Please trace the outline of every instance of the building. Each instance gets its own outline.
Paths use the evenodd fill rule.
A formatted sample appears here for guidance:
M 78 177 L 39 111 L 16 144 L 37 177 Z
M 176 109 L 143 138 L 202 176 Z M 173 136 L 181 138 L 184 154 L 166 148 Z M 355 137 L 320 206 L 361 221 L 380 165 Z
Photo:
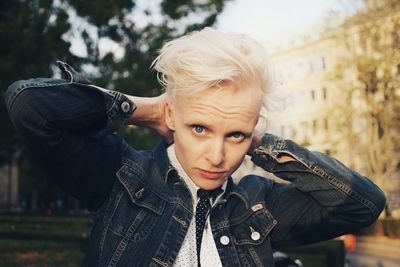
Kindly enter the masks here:
M 338 42 L 340 34 L 345 33 L 346 40 L 357 46 L 357 38 L 363 38 L 359 29 L 354 27 L 344 30 L 340 27 L 316 36 L 297 39 L 287 45 L 278 47 L 270 56 L 273 69 L 273 75 L 276 81 L 275 90 L 280 96 L 283 108 L 275 110 L 269 113 L 269 130 L 285 138 L 291 139 L 311 150 L 317 150 L 333 156 L 352 168 L 362 173 L 368 173 L 369 169 L 364 150 L 360 150 L 359 144 L 365 144 L 370 141 L 363 132 L 367 129 L 365 117 L 356 113 L 347 115 L 352 129 L 348 139 L 343 140 L 343 132 L 347 128 L 338 129 L 336 121 L 343 119 L 343 113 L 337 113 L 339 99 L 345 105 L 350 105 L 358 110 L 366 109 L 365 104 L 357 96 L 347 100 L 338 88 L 338 83 L 332 83 L 334 77 L 337 64 L 341 63 L 343 58 L 357 48 L 348 46 L 349 42 Z M 388 197 L 388 203 L 391 210 L 400 210 L 400 156 L 398 152 L 395 161 L 398 169 L 389 178 L 390 186 L 386 186 L 385 192 Z M 349 64 L 343 68 L 342 77 L 345 82 L 357 84 L 357 79 L 353 65 Z M 384 23 L 380 27 L 386 27 Z

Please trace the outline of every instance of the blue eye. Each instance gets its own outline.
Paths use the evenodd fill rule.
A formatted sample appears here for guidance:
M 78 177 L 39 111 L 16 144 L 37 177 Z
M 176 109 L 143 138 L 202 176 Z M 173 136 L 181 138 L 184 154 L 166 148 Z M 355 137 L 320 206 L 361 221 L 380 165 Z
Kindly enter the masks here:
M 231 134 L 231 137 L 235 138 L 239 138 L 243 137 L 243 134 L 239 132 L 235 132 Z
M 205 129 L 204 128 L 203 126 L 195 125 L 194 127 L 193 125 L 193 129 L 196 133 L 200 134 L 203 133 Z
M 229 133 L 228 140 L 230 140 L 236 143 L 240 143 L 245 139 L 245 135 L 243 133 L 239 132 L 232 132 L 230 135 Z

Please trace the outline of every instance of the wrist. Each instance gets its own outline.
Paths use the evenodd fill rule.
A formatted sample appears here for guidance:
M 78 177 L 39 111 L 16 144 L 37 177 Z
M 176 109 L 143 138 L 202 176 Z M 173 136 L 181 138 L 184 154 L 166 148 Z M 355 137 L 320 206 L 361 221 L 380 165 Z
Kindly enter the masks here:
M 130 118 L 129 117 L 125 122 L 126 125 L 149 126 L 158 122 L 160 115 L 160 108 L 158 104 L 157 97 L 139 97 L 126 95 L 137 107 L 135 111 Z

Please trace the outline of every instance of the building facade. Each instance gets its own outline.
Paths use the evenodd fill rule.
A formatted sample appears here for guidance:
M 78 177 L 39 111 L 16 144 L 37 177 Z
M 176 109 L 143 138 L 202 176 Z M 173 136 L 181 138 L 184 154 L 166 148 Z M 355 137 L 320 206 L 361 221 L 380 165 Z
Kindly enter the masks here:
M 337 112 L 341 108 L 339 103 L 352 106 L 354 111 L 366 108 L 361 100 L 356 97 L 347 100 L 339 88 L 339 83 L 332 82 L 335 78 L 337 65 L 345 55 L 350 53 L 348 42 L 338 42 L 338 33 L 341 28 L 318 36 L 298 39 L 287 45 L 280 47 L 270 55 L 274 77 L 276 81 L 274 89 L 283 103 L 282 108 L 269 112 L 269 130 L 285 138 L 291 139 L 312 150 L 320 151 L 333 156 L 360 173 L 368 174 L 368 163 L 365 156 L 365 152 L 359 144 L 365 144 L 369 141 L 364 133 L 365 129 L 366 119 L 357 114 Z M 399 166 L 390 178 L 390 190 L 384 190 L 388 198 L 388 207 L 400 214 L 400 179 Z M 353 73 L 354 67 L 350 65 L 342 68 L 341 77 L 350 83 L 356 82 L 357 75 Z M 338 121 L 343 120 L 343 116 L 348 116 L 352 131 L 346 139 L 346 127 L 338 128 Z M 346 38 L 358 38 L 359 34 L 356 29 L 351 29 L 346 32 Z M 396 162 L 400 167 L 400 154 L 397 154 Z

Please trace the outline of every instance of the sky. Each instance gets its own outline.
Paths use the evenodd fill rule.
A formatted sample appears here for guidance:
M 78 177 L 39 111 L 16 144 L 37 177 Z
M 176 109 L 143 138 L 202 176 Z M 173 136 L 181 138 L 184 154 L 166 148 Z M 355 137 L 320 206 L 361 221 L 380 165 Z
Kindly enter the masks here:
M 244 33 L 258 40 L 266 46 L 267 50 L 285 42 L 289 42 L 297 36 L 306 35 L 319 32 L 324 20 L 332 10 L 339 11 L 343 0 L 229 0 L 222 13 L 218 16 L 216 28 L 224 31 Z M 153 10 L 159 10 L 160 0 L 137 0 L 137 7 L 131 17 L 138 27 L 146 25 L 146 20 L 150 19 L 154 22 L 161 21 L 160 13 L 156 12 L 150 18 L 144 15 L 144 10 L 148 9 Z M 123 50 L 119 49 L 118 45 L 107 39 L 102 39 L 99 44 L 101 54 L 112 51 L 119 57 L 123 56 Z M 87 53 L 83 41 L 76 38 L 72 44 L 71 50 L 74 54 L 85 57 Z M 79 23 L 73 23 L 73 25 L 79 25 L 88 29 L 90 34 L 90 27 L 82 21 Z M 72 20 L 76 21 L 77 19 L 75 14 L 70 14 Z
M 288 41 L 296 36 L 320 30 L 323 21 L 328 15 L 330 11 L 340 11 L 341 7 L 340 0 L 233 0 L 228 2 L 223 12 L 218 18 L 217 28 L 226 31 L 238 32 L 247 34 L 268 45 L 270 43 L 274 45 L 284 41 Z

